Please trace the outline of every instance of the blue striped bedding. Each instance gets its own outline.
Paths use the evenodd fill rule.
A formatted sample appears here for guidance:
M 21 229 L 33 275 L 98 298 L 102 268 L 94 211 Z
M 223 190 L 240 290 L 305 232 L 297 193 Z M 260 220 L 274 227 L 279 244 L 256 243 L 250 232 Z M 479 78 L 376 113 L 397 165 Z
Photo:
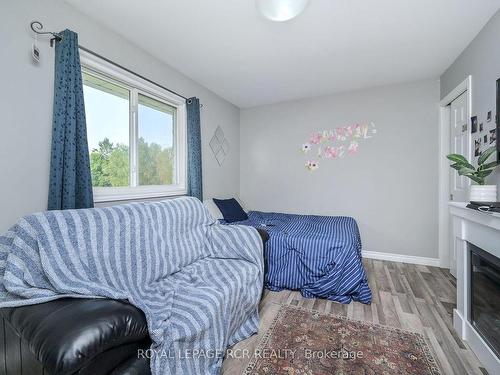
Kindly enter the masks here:
M 309 298 L 318 297 L 342 303 L 349 303 L 353 300 L 368 304 L 371 303 L 371 293 L 361 259 L 361 239 L 356 221 L 349 217 L 340 217 L 286 214 L 282 213 L 270 213 L 250 211 L 247 220 L 231 224 L 246 225 L 267 230 L 270 237 L 265 250 L 265 264 L 267 272 L 265 278 L 266 287 L 273 291 L 279 291 L 284 289 L 299 290 L 304 297 Z

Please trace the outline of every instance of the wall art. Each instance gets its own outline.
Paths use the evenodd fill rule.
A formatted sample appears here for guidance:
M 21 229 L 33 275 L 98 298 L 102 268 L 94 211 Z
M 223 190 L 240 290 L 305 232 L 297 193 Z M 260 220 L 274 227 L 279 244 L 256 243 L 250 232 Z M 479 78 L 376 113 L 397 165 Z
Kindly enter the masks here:
M 309 141 L 302 145 L 302 152 L 307 155 L 315 154 L 315 158 L 308 159 L 305 166 L 308 171 L 316 171 L 319 167 L 319 159 L 339 159 L 347 156 L 357 154 L 360 141 L 371 138 L 378 132 L 374 122 L 362 124 L 357 124 L 315 132 L 310 135 Z
M 220 166 L 222 166 L 225 160 L 229 153 L 230 148 L 229 143 L 223 131 L 219 125 L 214 133 L 214 134 L 209 144 L 215 158 Z
M 475 116 L 471 118 L 471 133 L 476 133 L 478 129 L 478 121 L 477 116 Z
M 497 139 L 496 138 L 496 129 L 492 129 L 494 130 L 490 130 L 490 145 L 495 144 Z
M 475 142 L 474 147 L 474 156 L 479 157 L 481 153 L 481 139 L 477 139 L 473 142 Z

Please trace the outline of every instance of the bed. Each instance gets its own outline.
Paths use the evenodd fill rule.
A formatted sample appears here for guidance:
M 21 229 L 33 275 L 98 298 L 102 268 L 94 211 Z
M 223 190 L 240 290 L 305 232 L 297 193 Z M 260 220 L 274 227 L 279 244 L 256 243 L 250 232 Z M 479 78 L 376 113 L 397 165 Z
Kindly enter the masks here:
M 371 293 L 361 259 L 361 241 L 357 223 L 353 218 L 340 216 L 336 217 L 326 216 L 300 215 L 250 211 L 246 220 L 233 222 L 228 225 L 246 225 L 267 230 L 270 238 L 266 245 L 264 257 L 266 266 L 266 288 L 273 291 L 290 290 L 299 290 L 305 298 L 323 298 L 341 303 L 349 303 L 353 300 L 367 304 L 371 303 Z

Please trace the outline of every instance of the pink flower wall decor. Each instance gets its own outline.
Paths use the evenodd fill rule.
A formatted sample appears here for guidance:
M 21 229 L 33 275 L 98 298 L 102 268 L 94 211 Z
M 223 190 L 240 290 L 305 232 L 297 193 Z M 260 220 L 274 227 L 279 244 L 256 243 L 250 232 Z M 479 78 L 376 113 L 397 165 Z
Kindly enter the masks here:
M 306 168 L 311 171 L 317 170 L 319 168 L 319 164 L 315 161 L 310 160 L 306 162 Z
M 358 141 L 371 138 L 377 133 L 376 125 L 371 121 L 370 123 L 358 123 L 343 127 L 335 128 L 328 130 L 314 132 L 310 136 L 308 142 L 302 145 L 302 150 L 305 155 L 312 150 L 315 146 L 317 147 L 316 154 L 319 159 L 338 159 L 342 158 L 346 155 L 355 155 L 358 151 L 360 145 Z M 308 160 L 304 166 L 310 171 L 316 171 L 319 167 L 319 162 L 314 160 Z
M 340 152 L 339 148 L 335 147 L 327 146 L 325 149 L 323 154 L 324 158 L 334 159 L 338 157 L 340 153 Z
M 357 142 L 353 141 L 352 141 L 348 148 L 348 152 L 351 156 L 352 155 L 358 152 L 357 151 L 359 146 L 359 144 Z
M 310 140 L 309 142 L 314 145 L 316 145 L 320 143 L 323 139 L 323 135 L 320 133 L 313 133 L 310 138 Z

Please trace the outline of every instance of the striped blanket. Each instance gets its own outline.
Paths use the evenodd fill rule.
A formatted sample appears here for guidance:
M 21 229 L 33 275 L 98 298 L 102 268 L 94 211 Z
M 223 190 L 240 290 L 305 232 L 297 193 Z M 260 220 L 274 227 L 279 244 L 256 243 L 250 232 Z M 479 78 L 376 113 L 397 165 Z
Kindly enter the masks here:
M 248 220 L 234 223 L 238 225 L 246 225 L 265 229 L 269 234 L 269 240 L 266 245 L 265 256 L 266 273 L 265 280 L 265 287 L 276 292 L 285 289 L 300 290 L 302 295 L 307 298 L 324 298 L 342 303 L 349 303 L 353 300 L 368 304 L 371 303 L 371 293 L 361 259 L 361 241 L 358 227 L 355 220 L 349 217 L 342 217 L 299 215 L 250 211 Z
M 155 203 L 135 203 L 106 208 L 44 212 L 24 217 L 4 236 L 0 237 L 0 307 L 35 304 L 63 297 L 102 297 L 127 300 L 145 313 L 152 342 L 151 370 L 153 374 L 219 374 L 225 349 L 256 332 L 258 328 L 258 307 L 263 281 L 262 243 L 256 230 L 248 227 L 213 225 L 213 221 L 201 202 L 193 198 L 181 198 Z

